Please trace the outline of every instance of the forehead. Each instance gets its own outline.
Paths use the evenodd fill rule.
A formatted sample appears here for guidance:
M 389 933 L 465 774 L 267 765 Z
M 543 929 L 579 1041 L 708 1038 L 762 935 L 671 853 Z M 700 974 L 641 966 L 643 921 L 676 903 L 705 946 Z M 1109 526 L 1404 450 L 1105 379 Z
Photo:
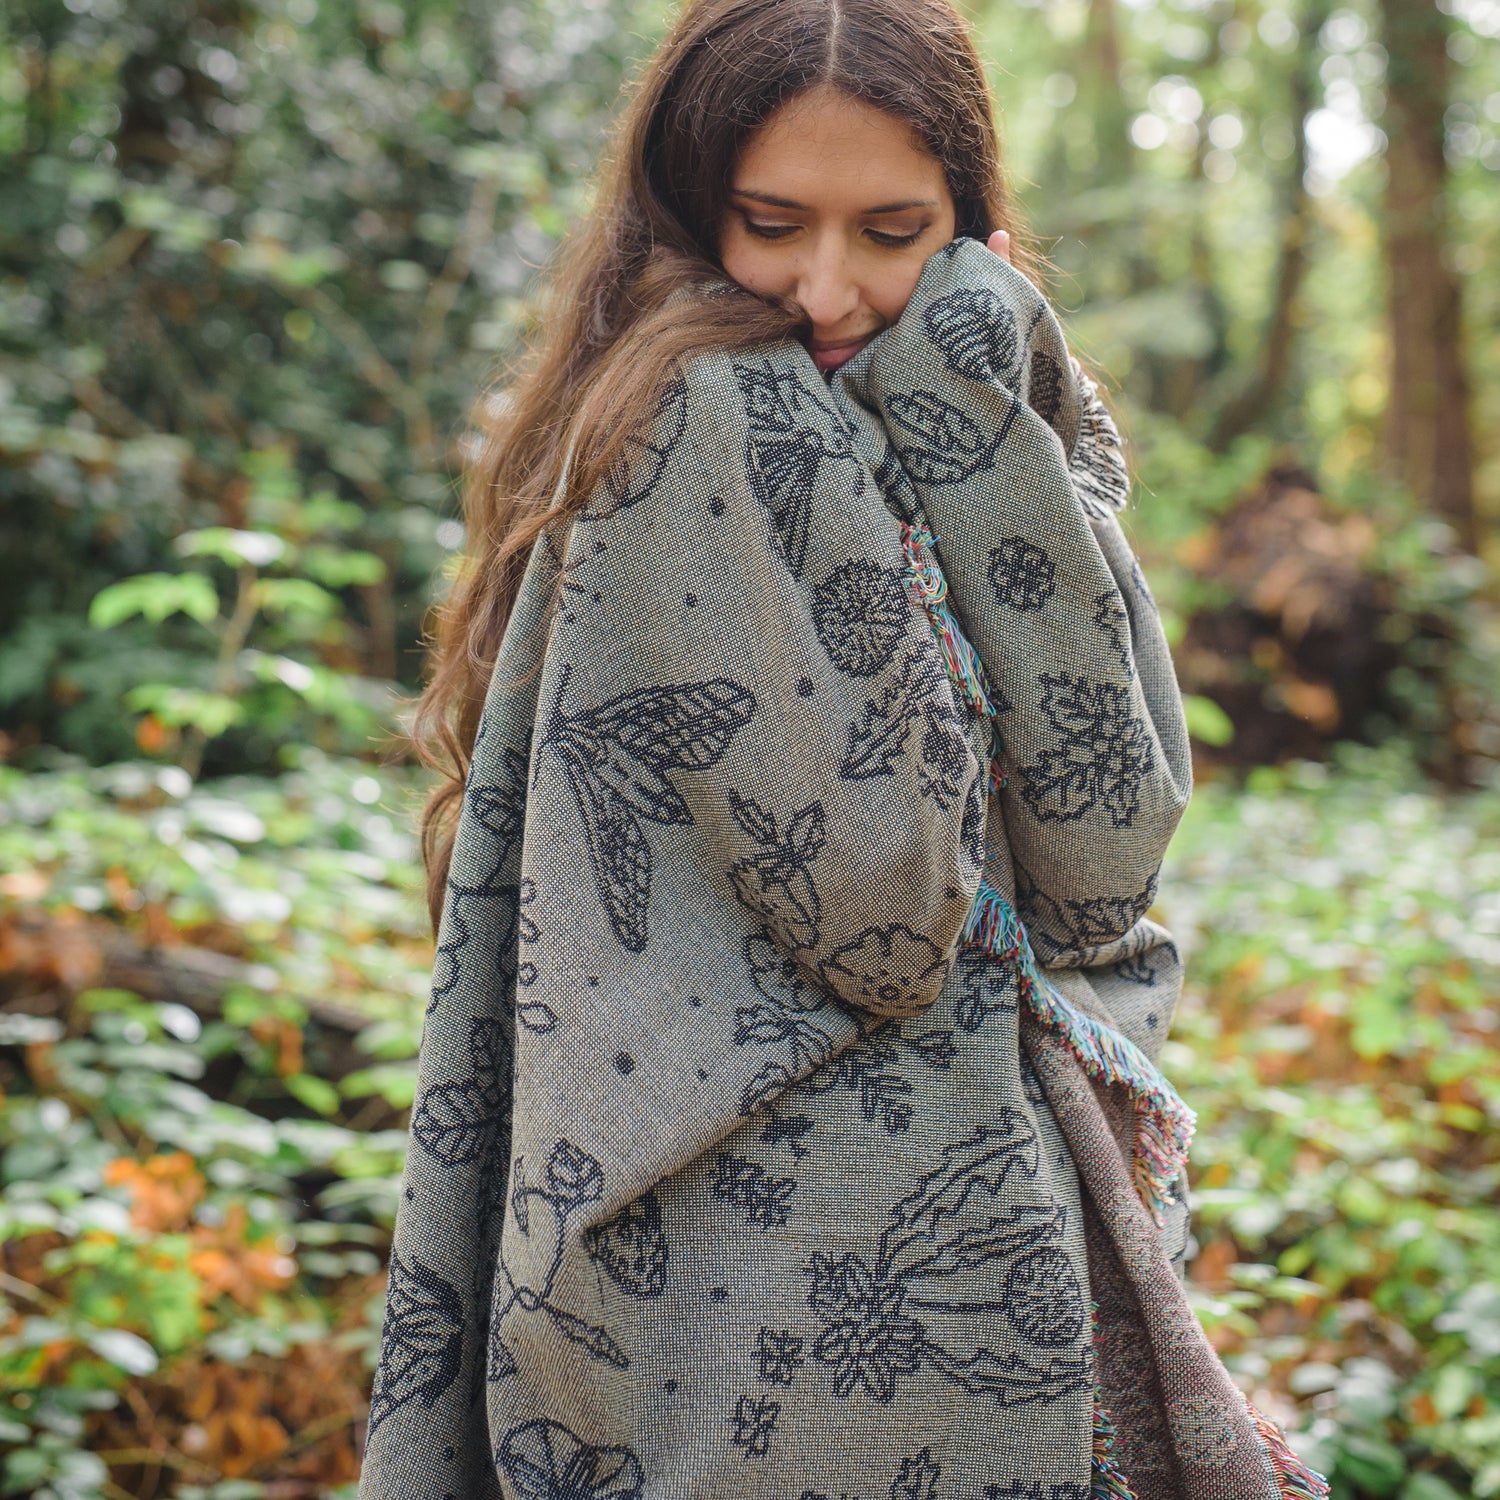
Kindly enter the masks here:
M 831 209 L 918 199 L 950 203 L 943 165 L 923 147 L 907 124 L 849 96 L 830 90 L 818 90 L 785 104 L 750 138 L 739 159 L 732 184 L 736 191 L 772 195 L 812 207 Z

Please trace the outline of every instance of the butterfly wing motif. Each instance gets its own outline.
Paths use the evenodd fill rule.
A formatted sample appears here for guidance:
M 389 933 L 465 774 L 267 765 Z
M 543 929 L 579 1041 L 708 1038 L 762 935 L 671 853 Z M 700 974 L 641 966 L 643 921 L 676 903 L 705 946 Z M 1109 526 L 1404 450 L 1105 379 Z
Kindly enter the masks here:
M 706 682 L 646 688 L 619 696 L 596 709 L 565 718 L 555 707 L 544 744 L 556 750 L 574 796 L 590 852 L 600 902 L 621 945 L 629 952 L 642 952 L 646 945 L 653 855 L 641 819 L 666 825 L 692 824 L 693 815 L 667 773 L 707 769 L 717 763 L 755 712 L 754 696 L 738 683 L 720 678 Z M 568 679 L 566 669 L 558 693 L 559 704 Z

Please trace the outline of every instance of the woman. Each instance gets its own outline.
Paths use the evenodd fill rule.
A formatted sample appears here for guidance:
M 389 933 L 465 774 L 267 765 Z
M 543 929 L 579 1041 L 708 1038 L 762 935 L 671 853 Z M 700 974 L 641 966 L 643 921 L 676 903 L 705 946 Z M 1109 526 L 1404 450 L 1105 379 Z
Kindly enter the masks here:
M 1007 263 L 1010 224 L 981 65 L 947 0 L 694 0 L 646 72 L 600 205 L 561 266 L 546 327 L 479 464 L 470 496 L 471 557 L 447 609 L 422 729 L 452 760 L 425 824 L 440 942 L 361 1493 L 377 1497 L 956 1500 L 1309 1496 L 1327 1492 L 1235 1391 L 1193 1320 L 1173 1271 L 1188 1236 L 1179 1182 L 1192 1119 L 1154 1067 L 1181 977 L 1170 938 L 1144 916 L 1190 780 L 1180 705 L 1153 606 L 1114 517 L 1128 487 L 1113 428 L 1035 287 Z

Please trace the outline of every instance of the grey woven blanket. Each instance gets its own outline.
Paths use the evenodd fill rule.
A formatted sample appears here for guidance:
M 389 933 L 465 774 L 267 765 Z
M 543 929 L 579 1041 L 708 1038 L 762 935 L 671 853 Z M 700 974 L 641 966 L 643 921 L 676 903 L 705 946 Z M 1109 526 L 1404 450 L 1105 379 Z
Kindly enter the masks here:
M 1232 1386 L 1189 1311 L 1172 1265 L 1188 1235 L 1179 1183 L 1192 1119 L 1155 1069 L 1181 981 L 1171 938 L 1147 918 L 1162 855 L 1189 793 L 1189 757 L 1177 690 L 1152 601 L 1114 516 L 1128 488 L 1114 430 L 1036 289 L 979 245 L 961 240 L 932 260 L 904 317 L 826 384 L 798 345 L 694 362 L 569 534 L 537 547 L 497 665 L 467 790 L 440 936 L 361 1492 L 369 1500 L 1090 1500 L 1253 1500 L 1327 1493 Z

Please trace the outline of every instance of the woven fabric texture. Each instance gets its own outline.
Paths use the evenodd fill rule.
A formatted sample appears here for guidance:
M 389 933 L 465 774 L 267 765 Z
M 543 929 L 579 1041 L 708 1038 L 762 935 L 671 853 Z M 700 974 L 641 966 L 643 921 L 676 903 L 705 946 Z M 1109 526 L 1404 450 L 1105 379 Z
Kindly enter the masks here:
M 1257 1429 L 1193 1323 L 1170 1265 L 1188 1238 L 1181 1192 L 1135 1197 L 1131 1120 L 1167 1090 L 1154 1071 L 1182 977 L 1170 936 L 1145 916 L 1191 779 L 1180 701 L 1154 607 L 1115 518 L 1128 487 L 1114 429 L 1038 291 L 981 245 L 960 240 L 932 260 L 904 317 L 827 383 L 799 345 L 693 362 L 568 534 L 538 544 L 497 663 L 464 801 L 438 948 L 361 1490 L 364 1500 L 1072 1500 L 1126 1493 L 1096 1462 L 1096 1408 L 1115 1399 L 1117 1473 L 1143 1465 L 1147 1495 L 1259 1500 L 1286 1492 Z M 1108 1282 L 1096 1355 L 1093 1279 Z

